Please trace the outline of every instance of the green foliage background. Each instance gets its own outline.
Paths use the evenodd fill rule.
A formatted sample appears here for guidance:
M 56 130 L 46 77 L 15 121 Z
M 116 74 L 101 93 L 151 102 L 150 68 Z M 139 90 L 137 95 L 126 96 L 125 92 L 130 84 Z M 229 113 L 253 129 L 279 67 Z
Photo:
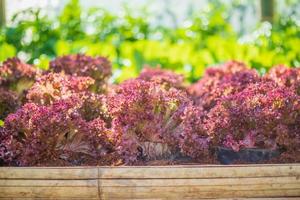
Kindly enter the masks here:
M 50 60 L 60 55 L 75 53 L 86 53 L 90 55 L 101 55 L 109 57 L 113 64 L 114 72 L 113 81 L 118 82 L 137 75 L 145 64 L 154 66 L 158 64 L 162 66 L 184 74 L 191 83 L 200 78 L 207 66 L 223 62 L 232 59 L 241 60 L 263 73 L 274 65 L 281 64 L 300 68 L 300 22 L 293 15 L 297 11 L 293 11 L 287 16 L 276 16 L 273 24 L 265 23 L 258 24 L 256 29 L 248 36 L 235 32 L 229 22 L 229 15 L 241 5 L 234 3 L 230 6 L 221 3 L 217 0 L 210 1 L 209 7 L 201 12 L 193 13 L 186 19 L 187 23 L 181 26 L 171 27 L 154 26 L 149 23 L 147 9 L 143 9 L 134 15 L 131 9 L 125 8 L 121 17 L 99 8 L 92 8 L 87 11 L 81 8 L 78 0 L 71 0 L 57 18 L 50 18 L 42 14 L 40 10 L 29 9 L 15 14 L 10 25 L 1 28 L 0 39 L 0 61 L 16 55 L 24 55 L 29 63 L 33 63 L 41 68 L 46 69 Z M 290 8 L 296 7 L 297 1 L 291 1 Z

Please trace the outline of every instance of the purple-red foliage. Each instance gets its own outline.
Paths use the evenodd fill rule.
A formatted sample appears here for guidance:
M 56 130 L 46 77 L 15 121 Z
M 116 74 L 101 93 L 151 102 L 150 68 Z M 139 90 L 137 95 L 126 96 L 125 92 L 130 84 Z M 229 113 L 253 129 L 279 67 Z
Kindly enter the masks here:
M 20 105 L 19 98 L 18 100 L 18 95 L 14 92 L 10 90 L 6 89 L 0 87 L 0 119 L 4 119 L 8 114 L 14 112 Z
M 212 159 L 210 152 L 211 143 L 211 139 L 207 133 L 205 129 L 203 121 L 205 116 L 203 111 L 198 107 L 190 105 L 185 108 L 184 112 L 181 116 L 182 121 L 181 128 L 182 126 L 182 131 L 179 137 L 179 141 L 181 152 L 185 155 L 198 159 L 202 161 L 207 162 Z
M 4 129 L 1 131 L 3 139 L 0 146 L 1 150 L 0 158 L 6 163 L 10 165 L 26 166 L 47 165 L 85 165 L 90 164 L 94 165 L 101 161 L 111 150 L 112 146 L 107 137 L 108 131 L 105 121 L 100 116 L 89 121 L 84 119 L 80 111 L 82 104 L 81 99 L 75 98 L 69 98 L 69 99 L 57 101 L 50 105 L 46 106 L 31 103 L 27 103 L 15 113 L 8 116 L 5 121 Z
M 112 68 L 111 64 L 107 58 L 103 57 L 92 57 L 85 55 L 81 54 L 77 54 L 75 55 L 70 55 L 59 57 L 54 60 L 50 62 L 50 70 L 57 73 L 62 72 L 63 72 L 70 75 L 77 76 L 88 76 L 94 79 L 95 83 L 96 91 L 101 92 L 105 91 L 106 90 L 107 82 L 108 78 L 111 76 L 112 72 Z
M 230 61 L 221 66 L 209 68 L 206 71 L 202 79 L 201 79 L 196 83 L 192 85 L 188 88 L 188 92 L 191 96 L 197 106 L 201 107 L 204 111 L 208 111 L 215 106 L 218 101 L 221 97 L 224 97 L 241 91 L 251 83 L 254 83 L 260 81 L 260 78 L 257 72 L 248 68 L 245 64 L 235 61 Z
M 94 84 L 94 80 L 92 78 L 88 77 L 72 76 L 61 73 L 50 73 L 40 77 L 29 90 L 27 95 L 27 99 L 31 102 L 38 103 L 38 104 L 47 105 L 61 99 L 66 99 L 74 95 L 74 94 L 78 94 L 82 92 L 87 92 L 92 85 Z
M 274 81 L 280 86 L 284 86 L 288 87 L 292 89 L 299 95 L 300 95 L 300 69 L 298 68 L 289 68 L 285 66 L 281 65 L 279 66 L 273 67 L 265 76 L 265 78 L 270 79 Z
M 33 84 L 35 77 L 37 73 L 36 69 L 31 65 L 24 63 L 19 59 L 15 57 L 14 58 L 10 58 L 3 62 L 2 66 L 0 66 L 0 87 L 3 87 L 12 89 L 20 93 L 27 89 Z
M 250 84 L 242 91 L 228 96 L 221 99 L 213 109 L 209 112 L 205 121 L 205 125 L 207 132 L 212 138 L 213 144 L 217 146 L 223 146 L 231 148 L 236 151 L 238 151 L 243 148 L 283 149 L 289 152 L 298 151 L 300 144 L 299 130 L 300 126 L 300 97 L 295 94 L 290 88 L 277 86 L 274 82 L 266 81 L 267 82 L 262 82 Z
M 8 135 L 6 131 L 5 131 L 3 127 L 0 126 L 0 166 L 2 166 L 6 164 L 8 160 L 11 160 L 11 156 L 9 151 L 7 150 L 8 140 L 9 142 L 8 138 Z
M 82 103 L 79 109 L 79 111 L 81 115 L 85 120 L 90 121 L 92 120 L 100 117 L 102 119 L 106 122 L 108 127 L 110 127 L 111 119 L 107 106 L 107 96 L 99 94 L 97 94 L 89 92 L 84 92 L 86 93 L 80 93 L 76 96 L 75 94 L 76 98 L 80 98 Z
M 113 118 L 112 125 L 113 133 L 112 138 L 116 143 L 118 149 L 126 163 L 132 163 L 141 160 L 149 160 L 158 159 L 163 157 L 167 157 L 173 153 L 178 146 L 177 139 L 183 128 L 180 125 L 182 121 L 181 116 L 185 109 L 186 105 L 190 103 L 190 101 L 185 92 L 172 88 L 167 89 L 161 85 L 154 82 L 137 79 L 133 79 L 120 84 L 110 96 L 108 99 L 109 110 Z
M 182 88 L 184 87 L 183 85 L 184 79 L 183 75 L 180 75 L 173 72 L 169 70 L 163 69 L 162 69 L 159 67 L 153 68 L 146 66 L 141 72 L 137 79 L 139 79 L 147 81 L 157 82 L 156 83 L 164 85 L 168 87 Z
M 203 162 L 211 162 L 214 158 L 212 153 L 215 146 L 227 147 L 237 151 L 244 148 L 280 149 L 283 158 L 290 161 L 300 161 L 300 70 L 279 66 L 272 69 L 262 78 L 256 72 L 240 62 L 231 61 L 217 67 L 207 69 L 203 78 L 188 88 L 189 96 L 185 91 L 183 76 L 158 68 L 144 68 L 139 77 L 111 87 L 108 94 L 97 94 L 90 91 L 106 92 L 107 80 L 111 74 L 111 65 L 104 57 L 94 58 L 80 54 L 60 57 L 50 63 L 51 72 L 39 77 L 27 94 L 28 102 L 15 112 L 20 105 L 20 94 L 27 90 L 36 78 L 37 71 L 30 65 L 23 63 L 18 58 L 8 59 L 0 68 L 0 119 L 6 117 L 4 127 L 0 127 L 0 164 L 23 166 L 48 166 L 113 164 L 112 159 L 122 158 L 125 163 L 130 164 L 161 159 L 172 159 L 180 153 Z

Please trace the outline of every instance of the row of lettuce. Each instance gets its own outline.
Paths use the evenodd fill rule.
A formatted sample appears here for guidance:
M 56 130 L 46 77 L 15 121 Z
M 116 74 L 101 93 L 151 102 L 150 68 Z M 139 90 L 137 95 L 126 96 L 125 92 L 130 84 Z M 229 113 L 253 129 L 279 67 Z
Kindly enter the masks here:
M 138 76 L 118 84 L 112 84 L 108 82 L 112 72 L 111 63 L 104 57 L 92 57 L 80 54 L 57 57 L 50 64 L 48 70 L 40 70 L 15 58 L 8 59 L 0 67 L 0 117 L 5 121 L 0 131 L 0 161 L 1 165 L 22 166 L 43 166 L 145 164 L 157 160 L 164 160 L 175 163 L 179 155 L 188 157 L 199 163 L 217 163 L 215 148 L 224 147 L 238 152 L 242 149 L 253 148 L 276 150 L 281 153 L 278 162 L 300 162 L 300 70 L 296 68 L 289 68 L 282 66 L 275 67 L 263 76 L 241 62 L 232 61 L 207 69 L 202 79 L 193 84 L 187 84 L 183 75 L 159 68 L 145 67 Z

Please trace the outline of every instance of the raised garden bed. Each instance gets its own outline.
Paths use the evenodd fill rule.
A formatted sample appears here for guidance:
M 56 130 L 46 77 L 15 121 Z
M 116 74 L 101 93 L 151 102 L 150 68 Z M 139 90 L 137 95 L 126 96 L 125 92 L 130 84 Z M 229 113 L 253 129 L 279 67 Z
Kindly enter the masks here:
M 270 165 L 200 165 L 140 167 L 20 167 L 0 167 L 0 199 L 216 199 L 236 198 L 247 199 L 296 199 L 300 198 L 300 164 L 275 164 Z
M 228 198 L 273 199 L 300 198 L 300 192 L 300 140 L 300 70 L 283 67 L 277 67 L 262 76 L 242 63 L 234 61 L 207 70 L 202 78 L 196 83 L 187 85 L 182 76 L 167 70 L 146 68 L 137 77 L 118 84 L 111 84 L 107 81 L 112 73 L 109 61 L 103 57 L 94 58 L 83 55 L 71 55 L 58 58 L 51 62 L 48 71 L 40 71 L 16 58 L 6 60 L 0 68 L 0 120 L 0 165 L 0 199 L 224 199 Z M 212 165 L 210 164 L 240 164 L 238 165 Z M 250 165 L 239 165 L 243 163 Z

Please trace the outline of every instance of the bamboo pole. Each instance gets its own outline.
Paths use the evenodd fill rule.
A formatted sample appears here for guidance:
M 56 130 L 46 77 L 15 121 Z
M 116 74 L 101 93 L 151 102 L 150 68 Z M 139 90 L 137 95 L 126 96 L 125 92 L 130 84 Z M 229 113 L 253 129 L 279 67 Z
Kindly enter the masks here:
M 260 5 L 261 17 L 261 21 L 267 21 L 271 23 L 273 23 L 274 17 L 274 12 L 275 4 L 274 0 L 260 0 Z
M 0 0 L 0 26 L 1 26 L 5 25 L 6 21 L 6 13 L 5 0 Z

